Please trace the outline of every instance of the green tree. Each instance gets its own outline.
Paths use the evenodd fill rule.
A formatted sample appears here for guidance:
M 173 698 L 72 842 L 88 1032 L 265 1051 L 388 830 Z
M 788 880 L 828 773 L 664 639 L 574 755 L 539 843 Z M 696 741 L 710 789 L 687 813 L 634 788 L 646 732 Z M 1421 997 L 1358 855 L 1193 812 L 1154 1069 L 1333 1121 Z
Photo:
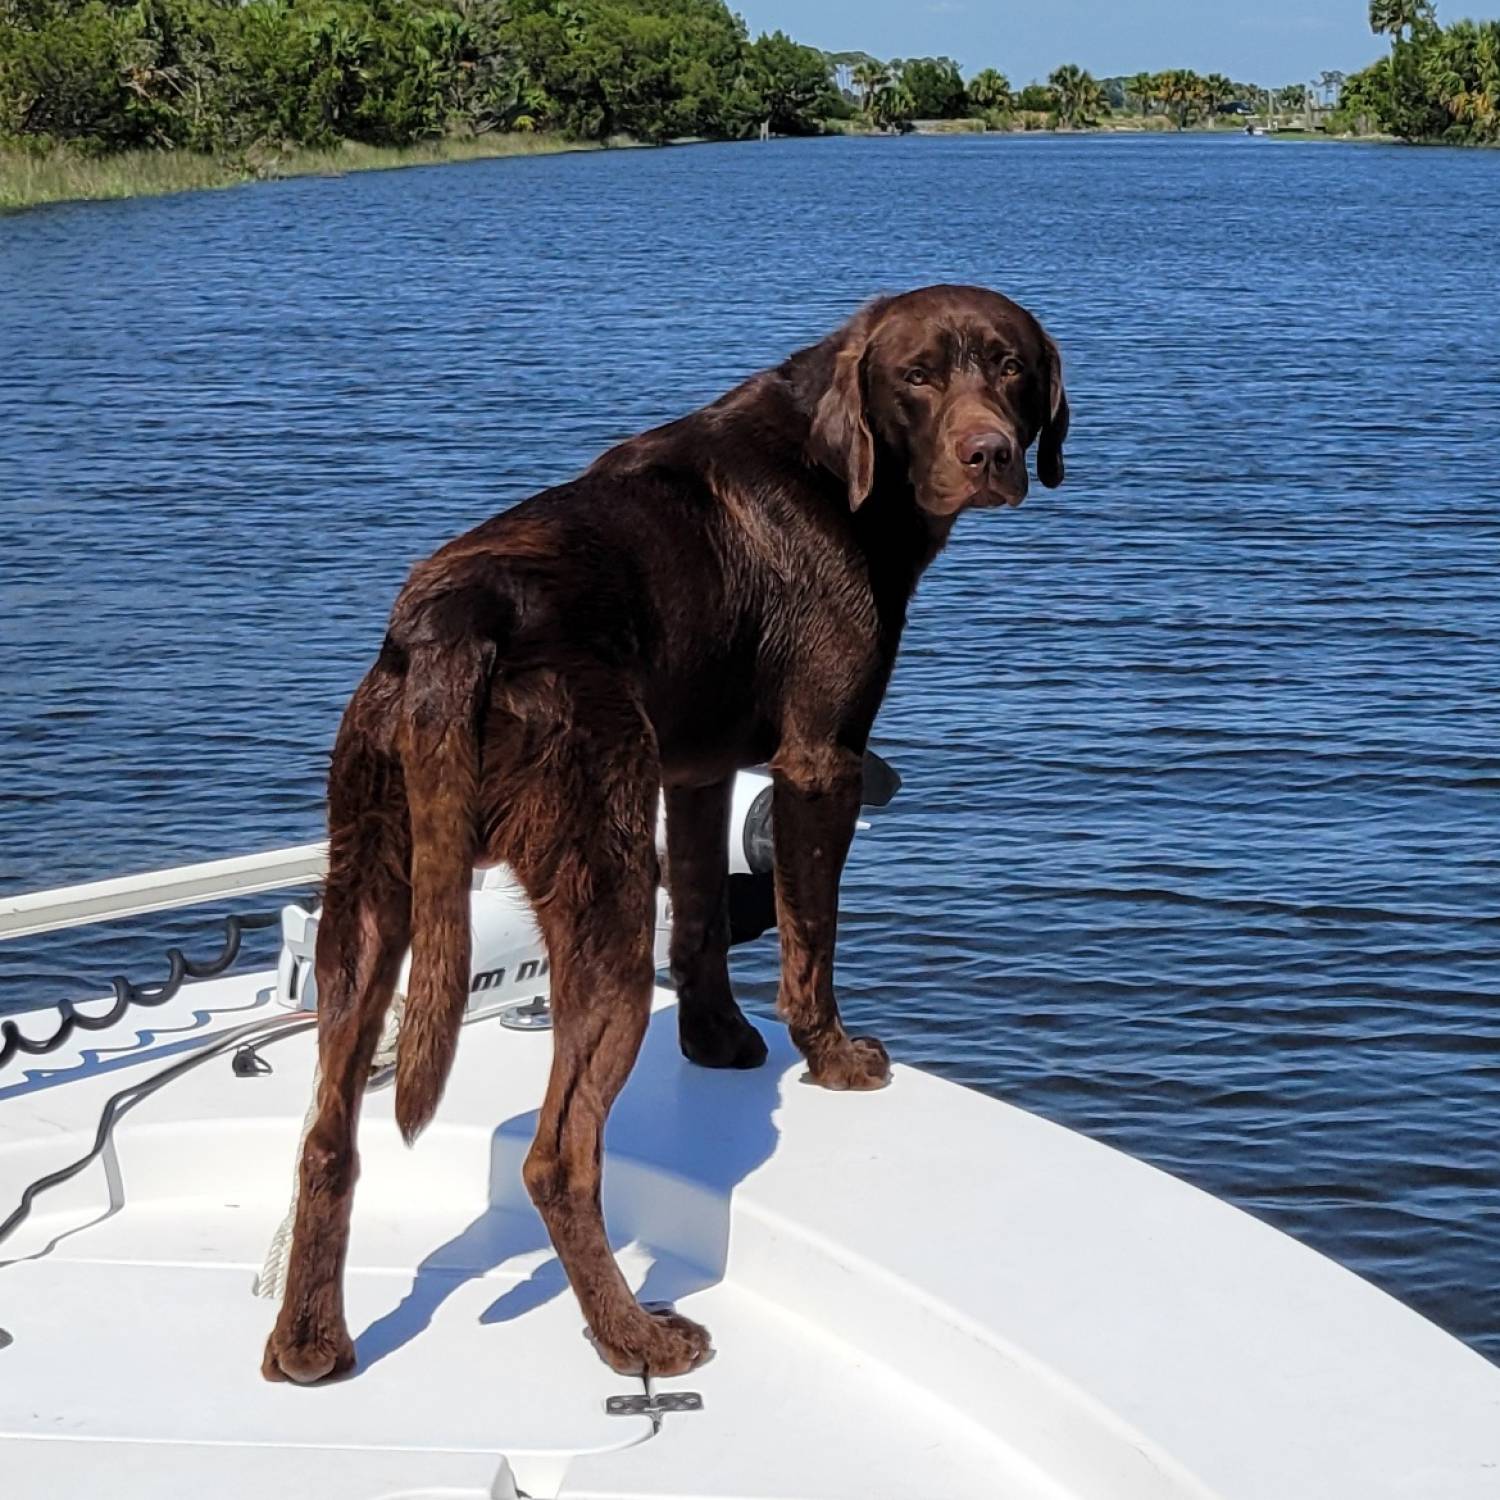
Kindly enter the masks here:
M 890 74 L 887 66 L 874 59 L 868 59 L 854 67 L 852 74 L 853 83 L 861 92 L 861 108 L 868 112 L 875 94 L 890 82 Z
M 1135 100 L 1142 116 L 1149 116 L 1153 104 L 1157 98 L 1156 75 L 1144 72 L 1139 72 L 1127 79 L 1125 84 L 1127 97 Z
M 881 129 L 901 133 L 908 131 L 916 114 L 916 104 L 912 95 L 902 82 L 897 81 L 886 85 L 875 94 L 870 111 L 872 119 Z
M 1446 136 L 1485 143 L 1500 141 L 1500 22 L 1477 23 L 1463 19 L 1434 37 L 1422 60 L 1423 77 L 1429 93 L 1449 115 L 1453 123 L 1443 132 Z
M 1201 79 L 1194 71 L 1186 69 L 1174 69 L 1158 74 L 1156 78 L 1156 93 L 1168 116 L 1179 130 L 1185 129 L 1199 118 L 1204 107 L 1204 96 Z
M 917 58 L 906 61 L 900 69 L 900 81 L 912 97 L 915 118 L 932 119 L 955 118 L 963 115 L 967 108 L 967 94 L 961 73 L 956 63 L 947 58 Z
M 129 31 L 123 18 L 95 0 L 75 10 L 41 16 L 35 26 L 7 25 L 0 29 L 0 135 L 42 137 L 72 143 L 88 151 L 146 144 L 138 135 L 122 82 Z
M 815 133 L 832 97 L 831 71 L 826 58 L 816 49 L 798 44 L 779 30 L 761 37 L 750 47 L 746 67 L 746 81 L 763 104 L 763 115 L 773 133 L 799 135 Z
M 1435 6 L 1432 0 L 1369 0 L 1369 25 L 1376 35 L 1386 34 L 1390 37 L 1391 51 L 1389 62 L 1392 98 L 1391 107 L 1393 114 L 1406 118 L 1412 111 L 1396 103 L 1396 95 L 1407 91 L 1398 76 L 1401 45 L 1408 32 L 1415 38 L 1423 28 L 1435 24 Z
M 767 106 L 746 81 L 748 48 L 742 24 L 717 0 L 514 0 L 506 30 L 518 56 L 521 96 L 539 101 L 546 110 L 534 123 L 593 140 L 624 133 L 651 142 L 695 135 L 741 135 Z
M 992 67 L 981 70 L 968 84 L 967 91 L 970 103 L 981 110 L 1003 112 L 1010 109 L 1012 101 L 1011 86 L 1005 75 Z
M 1236 91 L 1232 82 L 1225 74 L 1215 72 L 1203 77 L 1200 90 L 1204 109 L 1209 116 L 1213 116 L 1235 99 Z
M 1059 67 L 1051 74 L 1048 81 L 1054 97 L 1054 105 L 1059 121 L 1067 127 L 1082 128 L 1094 125 L 1101 116 L 1108 113 L 1108 106 L 1102 90 L 1092 74 L 1076 65 L 1068 64 Z
M 1429 70 L 1424 70 L 1422 49 L 1406 43 L 1390 58 L 1349 77 L 1343 89 L 1341 115 L 1347 121 L 1370 121 L 1379 129 L 1407 140 L 1441 139 L 1453 124 L 1452 116 L 1435 95 Z
M 1390 35 L 1393 49 L 1408 31 L 1415 32 L 1425 24 L 1431 24 L 1435 19 L 1435 6 L 1432 0 L 1369 0 L 1369 22 L 1372 33 Z

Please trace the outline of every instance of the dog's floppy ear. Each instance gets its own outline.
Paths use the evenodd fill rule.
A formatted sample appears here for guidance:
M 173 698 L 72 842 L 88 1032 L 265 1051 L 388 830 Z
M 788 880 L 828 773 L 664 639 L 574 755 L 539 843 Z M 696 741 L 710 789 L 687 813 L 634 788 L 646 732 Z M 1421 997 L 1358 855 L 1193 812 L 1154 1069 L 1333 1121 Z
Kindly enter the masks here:
M 1064 385 L 1062 359 L 1057 347 L 1049 336 L 1045 340 L 1049 371 L 1048 411 L 1040 431 L 1037 454 L 1037 474 L 1044 486 L 1055 489 L 1062 483 L 1065 472 L 1063 445 L 1069 429 L 1070 411 Z
M 864 308 L 835 338 L 830 377 L 815 409 L 807 446 L 811 458 L 847 482 L 850 509 L 857 509 L 868 497 L 874 482 L 875 445 L 865 406 L 863 368 L 872 332 L 889 299 L 880 299 Z

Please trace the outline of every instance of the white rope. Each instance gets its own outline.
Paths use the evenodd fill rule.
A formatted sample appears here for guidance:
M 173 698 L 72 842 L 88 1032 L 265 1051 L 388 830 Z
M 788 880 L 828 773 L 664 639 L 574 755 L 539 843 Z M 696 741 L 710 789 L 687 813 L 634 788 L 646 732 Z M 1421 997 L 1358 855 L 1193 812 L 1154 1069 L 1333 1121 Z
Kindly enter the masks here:
M 253 1284 L 253 1295 L 267 1299 L 280 1299 L 284 1290 L 290 1259 L 293 1234 L 300 1192 L 300 1167 L 305 1144 L 318 1115 L 321 1068 L 315 1067 L 311 1097 L 299 1137 L 294 1163 L 292 1192 L 286 1214 L 269 1243 L 262 1267 Z M 404 1012 L 405 996 L 397 992 L 389 1008 L 370 1068 L 370 1087 L 394 1066 L 401 1023 Z

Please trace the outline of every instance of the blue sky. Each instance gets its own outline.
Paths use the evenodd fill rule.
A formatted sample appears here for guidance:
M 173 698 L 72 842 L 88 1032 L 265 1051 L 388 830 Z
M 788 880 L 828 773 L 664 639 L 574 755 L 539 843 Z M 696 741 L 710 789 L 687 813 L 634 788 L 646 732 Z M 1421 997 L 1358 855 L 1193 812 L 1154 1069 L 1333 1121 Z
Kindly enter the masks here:
M 1353 72 L 1384 52 L 1386 43 L 1369 32 L 1367 0 L 728 0 L 743 15 L 752 33 L 782 28 L 798 40 L 831 51 L 862 49 L 883 57 L 950 55 L 970 73 L 985 65 L 998 66 L 1016 85 L 1044 76 L 1062 61 L 1078 62 L 1100 77 L 1177 66 L 1228 73 L 1237 80 L 1276 84 L 1308 80 L 1327 68 Z M 1500 17 L 1500 0 L 1438 0 L 1439 20 Z

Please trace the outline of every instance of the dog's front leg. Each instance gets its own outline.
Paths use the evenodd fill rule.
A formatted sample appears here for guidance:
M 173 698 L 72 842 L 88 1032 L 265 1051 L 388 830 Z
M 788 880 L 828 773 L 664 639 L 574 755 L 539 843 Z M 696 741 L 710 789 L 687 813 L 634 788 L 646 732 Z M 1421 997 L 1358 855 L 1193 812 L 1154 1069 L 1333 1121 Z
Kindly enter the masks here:
M 685 1056 L 704 1067 L 755 1068 L 767 1059 L 766 1043 L 737 1005 L 731 989 L 727 960 L 730 932 L 728 909 L 728 837 L 732 781 L 728 779 L 703 787 L 668 787 L 665 791 L 668 854 L 667 877 L 672 909 L 670 969 L 677 990 L 680 1046 Z
M 890 1074 L 885 1048 L 872 1037 L 848 1037 L 839 1017 L 833 984 L 839 882 L 861 802 L 862 756 L 838 744 L 785 742 L 771 765 L 775 780 L 773 816 L 777 910 L 783 966 L 777 1004 L 815 1082 L 833 1089 L 869 1089 L 881 1086 Z

